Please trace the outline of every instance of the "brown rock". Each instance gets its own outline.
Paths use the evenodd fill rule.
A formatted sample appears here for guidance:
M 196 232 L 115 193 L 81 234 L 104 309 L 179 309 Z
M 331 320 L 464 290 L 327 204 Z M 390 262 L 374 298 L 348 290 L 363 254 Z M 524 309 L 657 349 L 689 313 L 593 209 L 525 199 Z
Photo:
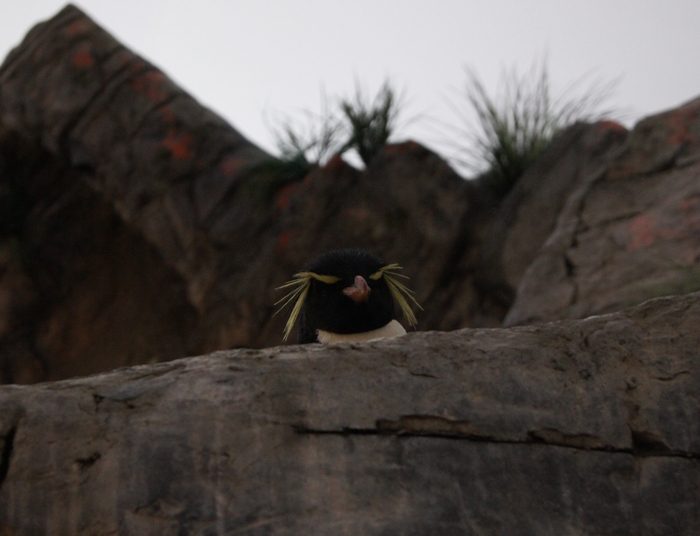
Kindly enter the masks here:
M 50 380 L 112 369 L 119 366 L 161 361 L 225 348 L 279 345 L 285 319 L 273 316 L 278 287 L 319 252 L 340 247 L 365 247 L 403 266 L 426 312 L 418 316 L 422 329 L 452 329 L 470 325 L 477 308 L 472 276 L 475 239 L 471 222 L 480 219 L 476 189 L 456 175 L 442 159 L 414 142 L 388 146 L 364 173 L 349 167 L 338 157 L 300 181 L 285 183 L 259 166 L 271 158 L 175 85 L 160 71 L 132 53 L 72 5 L 51 19 L 33 29 L 0 68 L 0 201 L 4 189 L 26 201 L 10 229 L 0 229 L 0 238 L 15 239 L 30 256 L 24 256 L 21 267 L 33 288 L 32 316 L 11 305 L 5 316 L 24 328 L 11 339 L 0 336 L 0 363 L 6 383 L 20 381 L 12 363 L 2 364 L 15 345 L 42 365 L 35 379 Z
M 677 109 L 645 119 L 636 126 L 619 154 L 604 168 L 589 175 L 569 198 L 559 217 L 556 228 L 524 276 L 514 304 L 504 322 L 506 326 L 565 318 L 578 318 L 618 310 L 656 296 L 694 291 L 700 288 L 700 122 L 700 100 L 696 99 Z
M 565 202 L 582 181 L 605 165 L 627 137 L 627 130 L 619 124 L 608 121 L 592 124 L 578 123 L 561 132 L 537 161 L 528 169 L 501 203 L 493 216 L 480 244 L 477 277 L 479 290 L 497 301 L 490 306 L 496 308 L 496 316 L 500 322 L 513 303 L 516 291 L 527 269 L 539 253 L 542 246 L 555 227 L 558 217 Z
M 699 492 L 700 460 L 700 330 L 700 293 L 683 297 L 658 299 L 622 313 L 531 327 L 414 334 L 384 342 L 329 347 L 318 345 L 224 352 L 162 364 L 135 367 L 101 375 L 28 387 L 0 387 L 0 527 L 12 534 L 457 534 L 474 533 L 524 535 L 597 534 L 691 535 L 700 532 Z
M 495 213 L 488 212 L 475 184 L 461 179 L 436 155 L 412 141 L 386 147 L 364 172 L 349 167 L 338 156 L 300 181 L 282 179 L 259 166 L 271 158 L 170 81 L 163 73 L 123 47 L 76 8 L 69 6 L 51 20 L 34 28 L 0 68 L 0 202 L 13 208 L 0 219 L 0 250 L 14 251 L 5 265 L 0 257 L 0 380 L 7 383 L 52 380 L 234 347 L 263 347 L 281 343 L 283 315 L 273 316 L 278 286 L 320 252 L 339 247 L 364 247 L 404 266 L 423 309 L 418 315 L 420 329 L 452 330 L 467 326 L 499 326 L 519 287 L 518 297 L 505 322 L 509 324 L 587 315 L 616 310 L 654 295 L 698 289 L 695 172 L 697 149 L 696 103 L 641 123 L 630 136 L 616 124 L 576 125 L 565 132 L 523 178 Z

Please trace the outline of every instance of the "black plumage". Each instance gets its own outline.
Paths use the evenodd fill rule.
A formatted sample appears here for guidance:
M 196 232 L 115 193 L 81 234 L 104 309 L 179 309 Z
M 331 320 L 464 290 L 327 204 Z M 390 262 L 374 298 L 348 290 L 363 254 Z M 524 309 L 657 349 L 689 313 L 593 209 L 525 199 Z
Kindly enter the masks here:
M 330 338 L 334 340 L 348 340 L 346 335 L 369 333 L 377 337 L 394 336 L 405 332 L 396 320 L 396 308 L 394 302 L 395 298 L 411 324 L 415 324 L 415 318 L 406 300 L 406 296 L 413 300 L 412 292 L 395 278 L 402 277 L 398 272 L 401 268 L 395 264 L 387 264 L 379 257 L 365 250 L 347 249 L 327 252 L 310 263 L 305 270 L 295 275 L 295 279 L 279 288 L 294 288 L 279 303 L 283 302 L 282 307 L 290 303 L 295 303 L 285 330 L 285 339 L 298 316 L 299 322 L 298 343 L 319 342 L 319 333 L 323 342 Z M 364 340 L 360 336 L 354 340 Z

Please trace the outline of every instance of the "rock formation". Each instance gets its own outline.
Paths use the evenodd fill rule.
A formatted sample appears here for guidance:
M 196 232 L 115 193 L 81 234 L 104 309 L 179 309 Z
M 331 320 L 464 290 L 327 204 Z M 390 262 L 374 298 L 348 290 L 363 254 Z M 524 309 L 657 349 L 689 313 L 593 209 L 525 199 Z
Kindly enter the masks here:
M 363 534 L 493 534 L 528 535 L 597 534 L 691 535 L 700 533 L 700 329 L 700 292 L 683 297 L 661 298 L 621 313 L 527 327 L 416 333 L 388 341 L 331 347 L 315 345 L 229 351 L 35 386 L 6 386 L 0 389 L 0 533 L 9 534 L 187 534 L 314 535 Z
M 273 159 L 167 79 L 163 73 L 122 46 L 75 7 L 69 6 L 49 21 L 34 28 L 0 67 L 0 204 L 7 207 L 0 236 L 0 382 L 19 383 L 66 378 L 141 363 L 155 362 L 227 348 L 272 346 L 281 343 L 283 317 L 273 317 L 277 288 L 319 252 L 338 247 L 366 247 L 403 266 L 426 312 L 420 319 L 423 329 L 452 329 L 470 325 L 477 309 L 472 275 L 473 237 L 480 210 L 475 186 L 459 178 L 440 157 L 412 142 L 387 147 L 363 173 L 336 158 L 300 181 L 285 182 L 261 165 Z
M 616 123 L 577 124 L 561 134 L 497 208 L 485 202 L 477 183 L 462 180 L 435 154 L 413 142 L 387 146 L 365 171 L 354 170 L 338 157 L 299 180 L 269 172 L 273 159 L 171 82 L 162 72 L 126 49 L 72 5 L 33 29 L 0 68 L 0 382 L 16 384 L 67 378 L 147 363 L 87 377 L 34 385 L 0 386 L 0 535 L 338 534 L 691 535 L 700 533 L 700 293 L 686 294 L 700 288 L 700 99 L 640 122 L 631 133 Z M 283 318 L 273 316 L 276 287 L 322 250 L 364 246 L 403 266 L 424 308 L 418 318 L 422 330 L 398 339 L 356 345 L 256 348 L 280 344 Z M 556 322 L 503 329 L 458 329 L 502 324 Z M 201 357 L 176 358 L 236 347 Z
M 575 125 L 561 134 L 496 209 L 487 204 L 476 181 L 463 181 L 436 155 L 412 141 L 386 147 L 365 171 L 355 170 L 337 157 L 299 181 L 273 174 L 263 165 L 274 160 L 171 82 L 162 72 L 126 49 L 75 7 L 69 6 L 51 20 L 33 29 L 0 69 L 0 382 L 19 383 L 53 380 L 235 347 L 265 347 L 281 343 L 282 315 L 274 317 L 275 288 L 317 254 L 336 247 L 365 247 L 403 265 L 424 311 L 419 312 L 419 329 L 451 330 L 466 327 L 512 325 L 610 312 L 663 294 L 688 292 L 700 288 L 699 250 L 698 101 L 641 122 L 632 133 L 612 122 Z
M 510 325 L 565 318 L 579 318 L 621 309 L 656 296 L 700 290 L 700 99 L 696 99 L 678 108 L 647 118 L 638 124 L 617 154 L 596 172 L 590 174 L 577 186 L 559 215 L 556 227 L 528 269 L 519 287 L 517 298 L 504 323 Z
M 499 302 L 502 313 L 498 316 L 500 321 L 512 305 L 517 290 L 528 268 L 538 255 L 542 246 L 554 230 L 560 213 L 567 200 L 580 184 L 604 167 L 627 139 L 627 129 L 609 120 L 592 124 L 579 123 L 566 130 L 556 137 L 548 149 L 518 181 L 493 215 L 479 247 L 479 261 L 477 267 L 478 286 Z

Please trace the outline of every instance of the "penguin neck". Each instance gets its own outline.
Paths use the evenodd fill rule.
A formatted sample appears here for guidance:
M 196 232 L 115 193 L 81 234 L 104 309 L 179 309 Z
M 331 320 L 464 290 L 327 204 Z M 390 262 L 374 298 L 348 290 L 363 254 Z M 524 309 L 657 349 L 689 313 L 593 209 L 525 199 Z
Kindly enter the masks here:
M 317 335 L 319 342 L 326 344 L 334 344 L 347 342 L 351 343 L 364 342 L 385 338 L 391 338 L 400 336 L 406 334 L 406 332 L 402 325 L 396 320 L 391 320 L 388 324 L 375 330 L 360 333 L 340 334 L 329 332 L 321 330 L 317 330 Z

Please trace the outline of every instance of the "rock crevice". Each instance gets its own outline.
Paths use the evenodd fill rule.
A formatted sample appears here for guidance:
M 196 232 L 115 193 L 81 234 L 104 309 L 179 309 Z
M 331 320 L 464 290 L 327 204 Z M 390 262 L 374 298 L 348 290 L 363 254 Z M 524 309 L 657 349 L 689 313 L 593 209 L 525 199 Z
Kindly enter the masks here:
M 294 431 L 299 434 L 352 436 L 381 435 L 404 437 L 421 437 L 462 440 L 498 444 L 531 445 L 536 444 L 588 451 L 597 451 L 609 453 L 626 454 L 641 458 L 648 457 L 677 457 L 700 461 L 700 452 L 689 452 L 670 449 L 655 433 L 631 430 L 631 448 L 622 448 L 605 444 L 601 438 L 586 434 L 569 434 L 550 428 L 527 431 L 525 438 L 505 437 L 484 434 L 477 430 L 467 421 L 456 421 L 429 415 L 402 416 L 398 421 L 378 419 L 376 427 L 363 429 L 345 427 L 341 429 L 313 429 L 300 425 L 293 426 Z
M 17 431 L 17 427 L 12 427 L 6 435 L 0 437 L 0 441 L 2 442 L 0 449 L 0 491 L 8 474 L 12 457 L 14 445 L 14 439 Z

